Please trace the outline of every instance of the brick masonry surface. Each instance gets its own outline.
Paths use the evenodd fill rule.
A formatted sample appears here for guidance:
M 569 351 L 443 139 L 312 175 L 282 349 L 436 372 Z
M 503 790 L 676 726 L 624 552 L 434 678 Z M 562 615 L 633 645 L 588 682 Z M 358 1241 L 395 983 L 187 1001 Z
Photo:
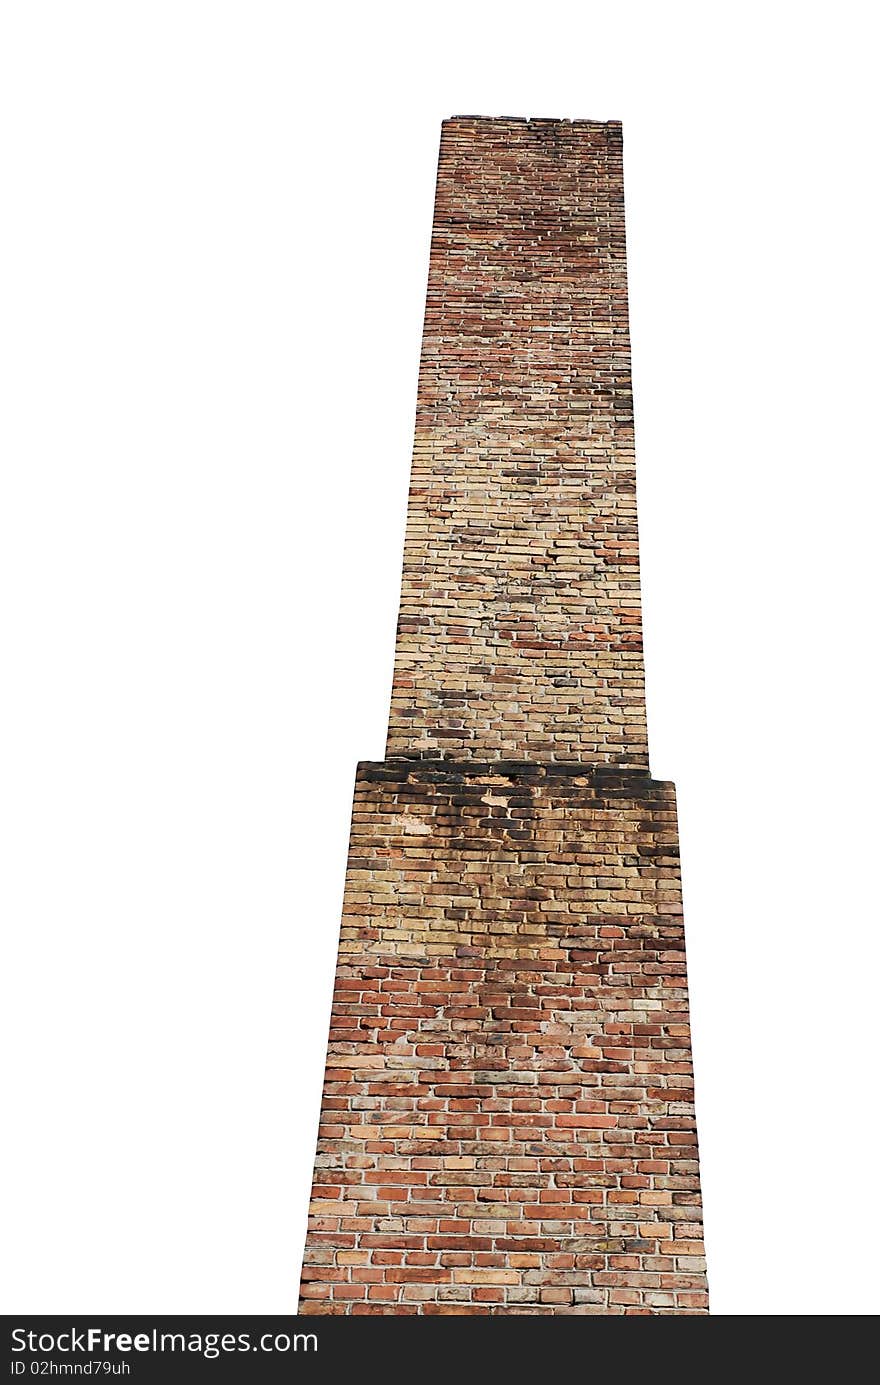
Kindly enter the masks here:
M 387 760 L 358 767 L 337 974 L 299 1307 L 306 1314 L 705 1314 L 707 1310 L 674 787 L 649 778 L 642 671 L 619 124 L 458 118 L 443 125 Z
M 387 753 L 605 761 L 648 767 L 639 592 L 633 424 L 627 303 L 621 131 L 619 124 L 454 120 L 444 124 L 440 153 Z

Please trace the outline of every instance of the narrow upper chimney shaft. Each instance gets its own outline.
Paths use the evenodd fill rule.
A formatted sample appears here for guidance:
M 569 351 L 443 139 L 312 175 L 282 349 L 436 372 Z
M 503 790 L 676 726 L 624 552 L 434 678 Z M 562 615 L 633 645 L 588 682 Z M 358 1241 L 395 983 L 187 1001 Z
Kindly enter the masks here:
M 621 127 L 615 123 L 455 118 L 444 123 L 441 139 L 387 755 L 394 756 L 580 761 L 646 768 L 648 761 L 641 637 L 633 423 L 627 302 Z

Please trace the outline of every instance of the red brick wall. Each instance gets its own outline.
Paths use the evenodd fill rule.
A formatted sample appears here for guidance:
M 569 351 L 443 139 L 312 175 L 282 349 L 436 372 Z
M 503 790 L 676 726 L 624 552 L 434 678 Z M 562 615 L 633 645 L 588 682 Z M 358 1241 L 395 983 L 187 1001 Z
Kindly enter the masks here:
M 627 306 L 621 133 L 619 124 L 455 120 L 445 122 L 441 141 L 387 754 L 511 756 L 558 760 L 593 760 L 648 766 L 641 642 L 633 428 Z
M 358 776 L 308 1246 L 303 1274 L 302 1312 L 695 1312 L 705 1300 L 674 792 L 671 785 L 608 770 L 431 766 L 403 762 L 361 766 Z
M 301 1294 L 303 1313 L 655 1314 L 707 1312 L 674 788 L 649 778 L 641 657 L 619 125 L 461 120 L 444 123 L 387 761 L 358 768 L 332 1020 Z

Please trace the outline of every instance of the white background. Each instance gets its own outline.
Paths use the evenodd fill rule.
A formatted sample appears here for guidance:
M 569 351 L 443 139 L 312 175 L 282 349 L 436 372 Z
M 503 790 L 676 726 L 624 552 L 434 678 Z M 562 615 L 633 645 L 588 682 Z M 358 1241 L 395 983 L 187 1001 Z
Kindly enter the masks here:
M 284 1312 L 294 1309 L 314 1144 L 356 760 L 383 757 L 439 125 L 454 112 L 623 119 L 652 770 L 678 782 L 710 1279 L 716 1314 L 860 1314 L 876 1312 L 878 702 L 876 685 L 877 373 L 876 49 L 867 6 L 458 3 L 307 7 L 285 2 L 8 3 L 0 20 L 2 460 L 0 511 L 2 869 L 6 1312 Z

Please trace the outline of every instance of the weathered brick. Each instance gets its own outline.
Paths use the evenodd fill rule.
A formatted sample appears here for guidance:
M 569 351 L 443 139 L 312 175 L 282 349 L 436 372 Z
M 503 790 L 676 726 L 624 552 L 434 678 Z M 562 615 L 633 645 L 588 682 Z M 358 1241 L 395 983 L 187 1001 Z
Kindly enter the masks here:
M 453 119 L 442 132 L 386 761 L 359 765 L 301 1300 L 302 1313 L 642 1315 L 707 1312 L 674 787 L 649 775 L 642 655 L 620 128 L 616 123 Z

